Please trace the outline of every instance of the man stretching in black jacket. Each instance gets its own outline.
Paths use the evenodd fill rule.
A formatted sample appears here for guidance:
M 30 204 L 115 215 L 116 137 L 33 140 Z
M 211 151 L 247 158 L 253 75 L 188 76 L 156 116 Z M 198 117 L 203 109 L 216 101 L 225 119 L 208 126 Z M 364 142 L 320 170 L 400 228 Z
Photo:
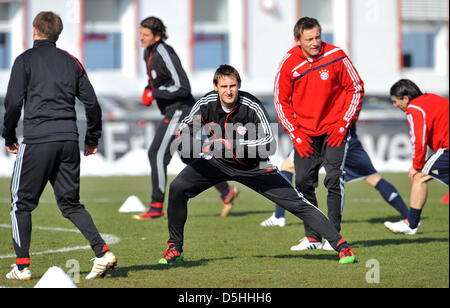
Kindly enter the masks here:
M 187 204 L 189 200 L 217 183 L 230 180 L 238 181 L 278 204 L 313 227 L 315 231 L 328 240 L 332 247 L 339 252 L 340 264 L 355 263 L 355 254 L 346 241 L 331 224 L 327 217 L 314 205 L 303 197 L 277 169 L 270 164 L 269 157 L 276 151 L 276 144 L 266 111 L 258 99 L 249 93 L 240 90 L 241 80 L 238 71 L 228 65 L 222 65 L 217 69 L 213 80 L 214 90 L 201 98 L 194 106 L 189 114 L 181 123 L 179 127 L 178 148 L 182 156 L 194 159 L 174 180 L 170 186 L 168 213 L 168 222 L 169 234 L 168 247 L 158 264 L 167 264 L 183 261 L 184 228 L 187 218 Z M 203 138 L 197 141 L 197 137 L 203 130 L 206 134 L 207 140 L 199 145 Z
M 155 99 L 163 117 L 157 127 L 154 138 L 148 151 L 151 170 L 152 193 L 150 206 L 146 213 L 132 216 L 138 220 L 148 220 L 164 216 L 163 203 L 165 198 L 167 174 L 167 167 L 172 158 L 171 144 L 175 138 L 175 132 L 179 122 L 184 118 L 192 107 L 195 101 L 192 95 L 189 80 L 183 68 L 180 60 L 172 47 L 164 42 L 167 38 L 166 27 L 158 17 L 148 17 L 140 23 L 140 36 L 141 46 L 145 48 L 144 53 L 144 60 L 146 64 L 148 79 L 148 83 L 142 96 L 142 103 L 146 106 L 150 106 Z M 221 216 L 226 217 L 232 209 L 233 202 L 239 191 L 237 187 L 222 182 L 214 186 L 220 192 L 223 206 Z

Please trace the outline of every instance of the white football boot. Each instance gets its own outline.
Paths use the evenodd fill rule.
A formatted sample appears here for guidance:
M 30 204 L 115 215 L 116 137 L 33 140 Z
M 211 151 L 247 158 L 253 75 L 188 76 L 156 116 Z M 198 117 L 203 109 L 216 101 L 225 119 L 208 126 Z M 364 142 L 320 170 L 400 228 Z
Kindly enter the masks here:
M 20 271 L 15 263 L 13 266 L 13 268 L 7 275 L 6 273 L 6 278 L 12 280 L 30 280 L 32 275 L 30 270 L 29 267 L 24 268 L 26 269 L 21 270 Z
M 284 227 L 286 223 L 286 221 L 285 217 L 277 218 L 275 216 L 275 212 L 272 216 L 262 222 L 261 223 L 260 225 L 264 227 L 270 227 L 275 226 Z
M 86 277 L 86 279 L 104 278 L 108 270 L 113 269 L 117 264 L 117 259 L 113 253 L 109 251 L 108 250 L 103 257 L 91 259 L 94 261 L 94 264 L 91 271 Z
M 322 248 L 325 251 L 335 251 L 335 250 L 327 240 L 325 240 Z
M 417 227 L 414 229 L 410 228 L 409 226 L 409 222 L 405 219 L 397 222 L 392 222 L 386 221 L 384 224 L 385 226 L 393 232 L 396 233 L 402 233 L 408 235 L 414 235 L 417 233 L 418 227 Z
M 323 246 L 322 242 L 311 242 L 305 237 L 301 239 L 299 244 L 291 247 L 290 250 L 293 251 L 298 251 L 316 249 L 322 249 L 323 247 Z

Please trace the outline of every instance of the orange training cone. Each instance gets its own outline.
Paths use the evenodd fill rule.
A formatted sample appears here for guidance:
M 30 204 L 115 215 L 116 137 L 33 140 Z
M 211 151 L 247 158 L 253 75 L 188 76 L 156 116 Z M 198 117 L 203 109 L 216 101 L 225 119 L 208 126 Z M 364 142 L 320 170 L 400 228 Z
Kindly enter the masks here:
M 449 192 L 447 192 L 445 196 L 442 198 L 440 202 L 444 204 L 449 204 Z

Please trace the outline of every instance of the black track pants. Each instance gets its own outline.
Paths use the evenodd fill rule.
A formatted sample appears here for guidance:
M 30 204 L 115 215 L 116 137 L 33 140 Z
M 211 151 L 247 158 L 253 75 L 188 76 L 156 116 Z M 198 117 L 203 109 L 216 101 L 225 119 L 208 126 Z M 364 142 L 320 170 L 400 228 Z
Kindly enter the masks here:
M 338 232 L 340 232 L 345 193 L 344 188 L 344 176 L 343 172 L 345 157 L 347 150 L 347 142 L 342 143 L 341 147 L 329 147 L 326 142 L 327 135 L 312 137 L 313 141 L 314 153 L 310 158 L 301 158 L 297 151 L 295 151 L 294 161 L 295 169 L 295 180 L 296 188 L 304 194 L 304 196 L 314 204 L 318 205 L 315 190 L 318 186 L 319 170 L 323 166 L 326 173 L 324 180 L 324 184 L 328 192 L 327 196 L 328 216 L 331 222 Z M 305 222 L 305 236 L 321 241 L 321 235 L 312 228 L 309 224 Z
M 48 181 L 53 187 L 57 204 L 64 217 L 69 219 L 80 231 L 89 242 L 96 256 L 101 253 L 105 244 L 98 231 L 90 215 L 85 208 L 79 201 L 80 165 L 80 153 L 77 141 L 65 141 L 63 142 L 53 142 L 38 144 L 21 144 L 16 158 L 11 185 L 12 208 L 11 210 L 13 243 L 17 258 L 29 258 L 29 254 L 32 226 L 31 213 L 38 205 L 40 197 Z
M 182 246 L 184 237 L 184 226 L 187 219 L 187 204 L 189 199 L 196 196 L 213 185 L 222 181 L 233 180 L 241 183 L 261 194 L 270 200 L 276 203 L 307 223 L 315 230 L 330 242 L 334 249 L 342 238 L 323 213 L 305 199 L 277 170 L 256 168 L 251 170 L 242 170 L 233 168 L 225 162 L 213 158 L 212 160 L 198 159 L 187 166 L 173 181 L 170 186 L 168 212 L 169 236 L 170 234 L 169 242 Z

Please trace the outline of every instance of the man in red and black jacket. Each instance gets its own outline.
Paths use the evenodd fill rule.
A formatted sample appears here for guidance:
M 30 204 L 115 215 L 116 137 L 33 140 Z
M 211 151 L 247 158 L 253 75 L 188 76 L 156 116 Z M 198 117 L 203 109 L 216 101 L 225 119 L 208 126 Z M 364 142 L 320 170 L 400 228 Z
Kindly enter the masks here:
M 346 151 L 346 140 L 349 128 L 356 120 L 360 110 L 364 92 L 364 85 L 352 63 L 341 48 L 326 43 L 321 40 L 321 26 L 315 18 L 304 17 L 297 22 L 294 29 L 294 34 L 297 45 L 293 48 L 283 57 L 276 77 L 274 91 L 274 102 L 279 121 L 290 136 L 296 149 L 296 154 L 294 158 L 297 188 L 304 193 L 306 198 L 317 204 L 315 190 L 317 186 L 319 169 L 324 166 L 326 173 L 324 183 L 328 191 L 328 216 L 338 231 L 340 227 L 344 200 L 343 173 L 343 164 Z M 321 237 L 305 223 L 306 240 L 304 249 L 313 249 L 320 247 Z
M 144 60 L 146 64 L 148 79 L 148 83 L 142 95 L 142 103 L 146 106 L 150 106 L 154 100 L 164 117 L 157 127 L 154 138 L 148 152 L 151 169 L 152 193 L 150 207 L 146 213 L 132 216 L 136 220 L 142 220 L 163 217 L 163 204 L 165 196 L 167 176 L 167 167 L 173 155 L 169 147 L 175 138 L 176 128 L 180 120 L 184 118 L 195 103 L 195 99 L 192 95 L 189 80 L 179 58 L 172 47 L 164 42 L 167 38 L 166 27 L 160 19 L 155 17 L 148 17 L 141 22 L 140 37 L 141 44 L 144 49 Z M 224 183 L 218 183 L 215 188 L 220 192 L 223 205 L 222 216 L 226 216 L 230 212 L 234 199 L 239 193 L 238 188 Z

